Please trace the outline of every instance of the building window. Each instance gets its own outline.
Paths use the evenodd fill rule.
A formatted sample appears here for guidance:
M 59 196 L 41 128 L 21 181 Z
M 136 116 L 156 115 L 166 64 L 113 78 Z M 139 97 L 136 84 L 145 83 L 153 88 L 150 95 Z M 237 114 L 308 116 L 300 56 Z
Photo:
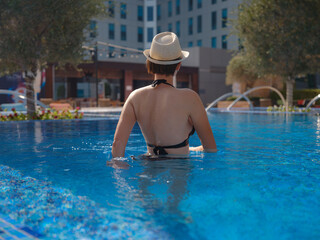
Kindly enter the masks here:
M 188 43 L 188 47 L 192 47 L 193 46 L 193 42 L 191 41 L 189 42 Z
M 121 49 L 119 55 L 119 57 L 123 57 L 126 56 L 127 51 L 125 49 Z
M 198 8 L 202 8 L 202 0 L 197 0 L 197 6 Z
M 227 26 L 228 16 L 228 12 L 226 8 L 224 9 L 222 9 L 222 28 L 226 28 Z
M 176 34 L 179 38 L 180 36 L 180 21 L 177 21 L 176 24 Z
M 114 39 L 115 37 L 115 25 L 113 23 L 109 23 L 109 39 Z
M 120 8 L 120 13 L 121 19 L 126 19 L 126 5 L 127 4 L 121 3 Z
M 239 37 L 238 42 L 238 50 L 240 50 L 244 49 L 244 47 L 242 43 L 242 41 Z
M 200 14 L 197 18 L 197 32 L 200 33 L 202 32 L 202 17 Z
M 194 10 L 193 9 L 193 0 L 189 0 L 188 9 L 190 11 Z
M 138 42 L 143 42 L 143 27 L 138 27 L 138 39 L 137 37 Z
M 211 20 L 212 23 L 212 30 L 215 30 L 217 27 L 217 16 L 216 12 L 212 12 L 211 17 L 212 22 Z
M 153 8 L 154 7 L 151 6 L 147 7 L 147 21 L 153 21 Z
M 159 26 L 157 26 L 157 33 L 161 33 L 161 27 Z
M 121 55 L 121 57 L 125 57 L 127 55 L 127 51 L 123 49 L 121 49 L 120 57 Z
M 168 26 L 168 31 L 171 32 L 172 32 L 172 23 L 169 23 Z
M 110 17 L 114 17 L 114 14 L 115 10 L 114 12 L 115 6 L 114 1 L 109 1 L 109 4 L 108 9 L 109 15 Z
M 114 47 L 109 47 L 109 55 L 108 53 L 109 57 L 110 58 L 114 58 L 115 56 L 115 54 Z
M 121 25 L 121 34 L 120 38 L 122 41 L 126 41 L 126 25 Z
M 191 35 L 193 34 L 193 19 L 191 18 L 189 18 L 188 25 L 188 34 Z
M 227 35 L 222 35 L 221 39 L 222 43 L 222 49 L 227 49 Z
M 216 4 L 217 2 L 217 0 L 212 0 L 212 4 Z
M 171 17 L 172 15 L 172 1 L 169 1 L 168 4 L 168 17 Z
M 147 40 L 148 42 L 152 42 L 153 36 L 153 28 L 147 28 Z
M 216 48 L 216 37 L 212 37 L 211 42 L 211 44 L 212 48 Z
M 91 20 L 90 23 L 90 30 L 95 30 L 96 28 L 96 23 L 98 23 L 94 20 Z
M 197 46 L 201 47 L 202 45 L 202 40 L 198 40 L 197 42 Z
M 143 21 L 143 6 L 138 6 L 137 9 L 137 17 L 138 21 Z
M 95 20 L 91 20 L 90 23 L 90 36 L 91 38 L 95 38 L 97 34 L 96 27 L 97 29 L 97 22 Z
M 180 13 L 180 0 L 176 0 L 176 15 L 179 15 Z
M 157 5 L 157 20 L 160 20 L 161 18 L 161 5 Z

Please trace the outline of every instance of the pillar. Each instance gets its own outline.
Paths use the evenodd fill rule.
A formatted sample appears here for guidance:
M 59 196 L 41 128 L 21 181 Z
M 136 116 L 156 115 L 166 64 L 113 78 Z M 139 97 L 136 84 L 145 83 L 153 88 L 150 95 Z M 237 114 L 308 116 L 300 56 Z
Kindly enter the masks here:
M 191 76 L 192 88 L 195 92 L 199 93 L 199 79 L 198 75 L 199 77 L 198 73 L 192 73 Z
M 53 98 L 53 76 L 54 78 L 53 73 L 53 67 L 54 66 L 50 65 L 46 68 L 46 75 L 45 92 L 45 98 Z
M 126 100 L 131 92 L 133 91 L 133 72 L 129 70 L 125 70 L 124 77 L 124 84 L 125 100 Z

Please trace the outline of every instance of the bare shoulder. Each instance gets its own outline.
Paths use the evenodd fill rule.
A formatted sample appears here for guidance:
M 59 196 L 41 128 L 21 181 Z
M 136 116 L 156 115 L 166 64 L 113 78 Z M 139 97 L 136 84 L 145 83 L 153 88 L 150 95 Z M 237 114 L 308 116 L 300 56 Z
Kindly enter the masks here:
M 146 86 L 138 89 L 135 89 L 135 90 L 131 92 L 128 98 L 128 100 L 132 100 L 136 98 L 140 98 L 139 97 L 144 95 L 147 92 L 151 90 L 151 87 L 150 86 Z
M 182 93 L 187 95 L 190 96 L 197 96 L 198 95 L 194 90 L 187 88 L 178 88 L 180 89 L 176 89 L 178 90 Z
M 191 102 L 199 102 L 199 101 L 201 102 L 199 95 L 194 90 L 187 88 L 181 88 L 183 89 L 178 89 L 183 97 L 184 99 L 185 97 L 186 101 Z

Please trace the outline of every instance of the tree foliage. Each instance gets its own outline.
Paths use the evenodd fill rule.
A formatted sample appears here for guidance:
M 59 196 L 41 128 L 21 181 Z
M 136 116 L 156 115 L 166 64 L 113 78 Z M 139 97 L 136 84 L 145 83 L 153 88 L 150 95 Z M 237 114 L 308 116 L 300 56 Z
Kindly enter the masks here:
M 235 28 L 244 47 L 243 53 L 258 74 L 274 74 L 282 77 L 286 80 L 287 90 L 287 101 L 291 106 L 292 102 L 292 94 L 294 78 L 299 75 L 309 73 L 314 73 L 320 69 L 320 4 L 320 0 L 248 0 L 239 6 L 238 18 L 235 25 Z
M 82 58 L 82 45 L 86 40 L 86 32 L 91 19 L 105 12 L 105 8 L 104 1 L 100 0 L 4 0 L 0 0 L 0 73 L 8 74 L 18 71 L 22 71 L 28 73 L 26 76 L 27 84 L 32 85 L 34 79 L 37 71 L 49 62 L 63 65 L 67 63 L 75 64 L 80 62 Z M 33 107 L 28 103 L 28 112 Z M 29 91 L 32 91 L 33 85 Z
M 259 76 L 258 75 L 255 71 L 251 68 L 250 63 L 247 58 L 243 55 L 242 54 L 238 54 L 233 57 L 230 61 L 227 67 L 226 76 L 226 84 L 229 85 L 235 82 L 244 82 L 246 83 L 255 81 Z

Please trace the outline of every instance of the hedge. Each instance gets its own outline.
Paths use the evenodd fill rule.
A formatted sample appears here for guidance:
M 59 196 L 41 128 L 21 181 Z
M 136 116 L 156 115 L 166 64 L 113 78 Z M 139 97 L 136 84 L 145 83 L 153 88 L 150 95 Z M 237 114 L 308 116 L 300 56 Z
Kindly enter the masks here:
M 320 94 L 320 89 L 300 89 L 298 90 L 294 90 L 293 95 L 293 100 L 310 100 L 312 99 L 319 94 Z M 270 99 L 272 100 L 273 104 L 276 104 L 279 99 L 280 101 L 280 98 L 278 94 L 276 92 L 272 91 L 270 93 Z M 239 96 L 232 96 L 225 99 L 228 101 L 233 101 Z M 252 101 L 258 101 L 259 98 L 257 97 L 250 97 L 248 98 Z M 283 94 L 284 98 L 286 98 L 286 92 L 284 91 L 279 91 Z M 320 105 L 320 100 L 317 100 L 315 104 Z
M 294 90 L 293 93 L 293 100 L 304 100 L 302 99 L 310 100 L 312 99 L 319 94 L 320 94 L 320 89 L 300 89 L 298 90 Z M 272 101 L 276 101 L 280 99 L 280 98 L 277 93 L 273 92 L 270 93 L 270 99 L 271 97 Z M 286 93 L 285 91 L 281 91 L 282 95 L 283 93 L 284 98 L 286 98 Z M 315 104 L 320 104 L 320 100 L 319 100 L 315 102 L 317 103 Z

